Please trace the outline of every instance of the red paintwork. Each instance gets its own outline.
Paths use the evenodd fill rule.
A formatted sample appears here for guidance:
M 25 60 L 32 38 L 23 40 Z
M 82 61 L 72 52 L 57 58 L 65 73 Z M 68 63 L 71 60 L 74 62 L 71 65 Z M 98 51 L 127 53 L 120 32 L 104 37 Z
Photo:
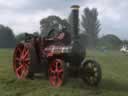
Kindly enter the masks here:
M 17 47 L 15 49 L 13 61 L 13 65 L 14 71 L 15 72 L 17 77 L 20 79 L 25 79 L 29 72 L 29 68 L 28 70 L 30 62 L 30 52 L 29 47 L 24 45 L 25 44 L 21 44 L 17 45 Z
M 66 36 L 64 32 L 60 32 L 59 34 L 54 37 L 49 38 L 47 37 L 41 38 L 43 37 L 34 37 L 29 40 L 24 42 L 17 45 L 14 52 L 13 63 L 14 72 L 15 72 L 17 77 L 20 79 L 25 79 L 27 76 L 29 72 L 29 67 L 33 64 L 31 64 L 30 55 L 30 49 L 33 47 L 35 50 L 37 57 L 39 61 L 34 66 L 40 70 L 39 66 L 42 60 L 43 59 L 47 59 L 48 61 L 49 70 L 48 68 L 49 76 L 49 80 L 51 85 L 55 87 L 58 87 L 62 85 L 64 77 L 63 70 L 64 72 L 63 65 L 63 53 L 65 53 L 67 51 L 64 43 L 64 39 Z M 50 75 L 52 74 L 56 74 L 54 76 Z M 54 68 L 55 66 L 55 70 L 53 70 Z M 51 61 L 52 59 L 52 63 Z M 31 65 L 29 65 L 30 63 Z M 58 66 L 60 67 L 57 67 Z
M 63 61 L 59 59 L 56 59 L 52 61 L 49 68 L 49 79 L 50 83 L 53 87 L 57 87 L 56 88 L 61 86 L 63 82 L 63 77 L 64 79 L 63 75 L 64 76 Z

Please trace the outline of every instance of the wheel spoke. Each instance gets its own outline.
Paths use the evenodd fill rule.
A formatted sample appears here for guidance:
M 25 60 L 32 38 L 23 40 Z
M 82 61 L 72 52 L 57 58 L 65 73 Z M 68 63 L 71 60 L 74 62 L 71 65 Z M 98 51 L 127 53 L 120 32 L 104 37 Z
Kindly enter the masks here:
M 56 80 L 57 78 L 55 74 L 50 74 L 50 81 L 53 86 L 57 85 L 56 84 Z
M 93 68 L 94 72 L 97 72 L 97 68 L 95 67 Z
M 94 75 L 96 78 L 98 75 L 97 71 Z
M 62 73 L 63 71 L 62 67 L 61 69 L 58 70 L 59 73 Z
M 21 73 L 20 77 L 23 78 L 24 78 L 25 74 L 24 76 L 25 72 L 24 67 L 21 72 Z
M 29 71 L 29 67 L 28 69 L 30 63 L 29 50 L 25 45 L 18 45 L 15 50 L 14 57 L 14 69 L 18 78 L 21 79 L 25 79 Z
M 57 73 L 57 81 L 55 82 L 57 82 L 56 86 L 60 86 L 61 85 L 63 80 L 63 76 L 62 75 L 64 74 L 60 73 Z
M 50 70 L 51 73 L 55 73 L 55 70 L 51 69 Z
M 22 52 L 20 48 L 17 48 L 17 50 L 20 54 Z
M 24 58 L 29 54 L 29 50 L 25 51 L 23 58 Z
M 21 78 L 23 78 L 23 80 L 26 76 L 28 72 L 28 71 L 27 67 L 24 66 L 21 73 Z
M 20 58 L 16 57 L 15 61 L 16 59 L 16 61 L 20 61 Z
M 88 67 L 91 68 L 92 68 L 92 63 L 90 63 L 92 62 L 88 63 Z
M 53 80 L 56 80 L 56 76 L 55 73 L 52 77 Z
M 17 74 L 18 72 L 18 71 L 22 69 L 23 67 L 22 63 L 16 70 Z
M 56 66 L 55 69 L 56 67 L 56 72 L 58 72 L 58 64 L 60 63 L 56 62 L 56 64 L 55 62 Z
M 21 54 L 21 58 L 24 58 L 25 48 L 26 47 L 24 47 Z
M 91 84 L 93 84 L 94 81 L 92 76 L 91 75 L 89 79 Z
M 62 79 L 62 75 L 64 74 L 61 73 L 57 73 L 57 77 L 58 79 Z
M 63 81 L 63 69 L 62 64 L 60 60 L 57 60 L 53 61 L 54 62 L 50 65 L 49 72 L 50 70 L 49 76 L 50 82 L 53 87 L 57 87 L 61 86 L 61 85 Z M 51 74 L 52 74 L 52 75 L 51 76 Z
M 24 61 L 30 61 L 30 58 L 24 58 Z

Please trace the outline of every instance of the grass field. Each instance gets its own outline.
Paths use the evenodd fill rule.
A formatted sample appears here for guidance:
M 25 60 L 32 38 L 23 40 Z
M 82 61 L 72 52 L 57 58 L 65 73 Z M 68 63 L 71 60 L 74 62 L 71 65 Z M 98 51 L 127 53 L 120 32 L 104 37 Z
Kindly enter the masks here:
M 67 82 L 66 84 L 59 88 L 52 88 L 49 84 L 48 80 L 40 79 L 32 80 L 28 80 L 20 81 L 22 80 L 17 80 L 13 71 L 12 64 L 12 56 L 13 50 L 9 49 L 1 49 L 0 52 L 0 96 L 128 96 L 128 56 L 125 56 L 121 53 L 116 51 L 112 51 L 104 53 L 103 52 L 95 51 L 89 51 L 88 54 L 89 56 L 93 56 L 101 65 L 102 71 L 102 80 L 99 86 L 95 88 L 90 87 L 85 84 L 80 80 L 78 79 L 72 80 L 72 79 Z

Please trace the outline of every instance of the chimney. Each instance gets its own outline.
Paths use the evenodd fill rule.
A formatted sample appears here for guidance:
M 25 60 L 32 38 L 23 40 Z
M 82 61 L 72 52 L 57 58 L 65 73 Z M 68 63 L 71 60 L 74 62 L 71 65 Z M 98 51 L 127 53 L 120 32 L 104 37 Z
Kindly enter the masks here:
M 79 28 L 79 7 L 80 9 L 79 5 L 73 5 L 71 6 L 72 12 L 71 11 L 72 19 L 72 31 L 74 34 L 73 33 L 73 37 L 75 40 L 78 36 Z

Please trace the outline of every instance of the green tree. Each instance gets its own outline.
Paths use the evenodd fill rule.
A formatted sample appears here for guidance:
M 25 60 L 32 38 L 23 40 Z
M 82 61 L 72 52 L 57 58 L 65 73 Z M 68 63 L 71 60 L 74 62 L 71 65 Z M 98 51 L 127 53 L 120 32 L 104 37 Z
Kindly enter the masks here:
M 98 45 L 101 47 L 105 47 L 111 49 L 119 49 L 122 43 L 122 41 L 116 36 L 112 34 L 107 34 L 109 35 L 106 35 L 100 38 L 99 41 Z
M 100 23 L 98 19 L 98 13 L 96 8 L 91 9 L 87 8 L 85 8 L 83 12 L 82 18 L 82 22 L 81 23 L 83 28 L 83 32 L 87 35 L 88 45 L 90 48 L 95 48 L 96 46 L 96 45 L 98 38 L 98 34 L 100 31 Z
M 49 16 L 46 18 L 41 19 L 40 23 L 41 27 L 41 35 L 43 36 L 47 36 L 49 31 L 53 29 L 54 29 L 54 31 L 52 35 L 56 34 L 58 32 L 63 28 L 67 28 L 66 29 L 68 32 L 70 30 L 70 26 L 67 21 L 67 20 L 59 18 L 61 17 L 55 16 Z
M 25 40 L 25 33 L 27 32 L 22 32 L 24 33 L 21 33 L 17 35 L 16 36 L 16 40 L 17 44 L 24 40 Z
M 80 41 L 80 45 L 85 49 L 86 49 L 87 43 L 87 35 L 83 34 L 85 33 L 80 33 L 79 35 Z
M 128 40 L 124 40 L 123 39 L 122 44 L 124 44 L 128 45 Z
M 16 40 L 17 44 L 20 43 L 20 42 L 25 40 L 25 33 L 26 33 L 28 32 L 23 32 L 17 35 L 16 36 Z M 32 34 L 35 36 L 39 36 L 40 35 L 39 32 L 33 32 Z
M 67 20 L 70 25 L 72 25 L 72 13 L 70 13 Z
M 33 32 L 34 37 L 35 36 L 39 36 L 40 35 L 39 32 Z
M 15 37 L 11 28 L 1 25 L 0 26 L 0 48 L 14 48 L 16 43 L 16 41 Z

